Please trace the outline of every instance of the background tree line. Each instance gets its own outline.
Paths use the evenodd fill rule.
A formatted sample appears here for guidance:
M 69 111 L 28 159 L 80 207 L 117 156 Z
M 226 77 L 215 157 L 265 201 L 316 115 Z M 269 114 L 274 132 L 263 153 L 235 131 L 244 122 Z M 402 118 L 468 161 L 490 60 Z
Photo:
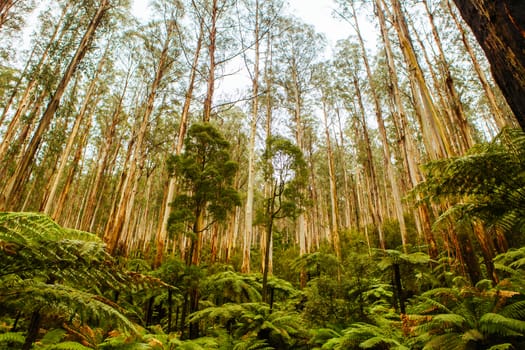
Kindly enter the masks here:
M 111 256 L 144 259 L 157 271 L 175 258 L 185 262 L 177 301 L 167 288 L 168 310 L 158 294 L 147 299 L 144 326 L 164 319 L 169 334 L 173 316 L 181 333 L 195 339 L 204 333 L 205 319 L 221 318 L 227 331 L 233 331 L 232 315 L 259 312 L 271 318 L 277 291 L 272 273 L 303 289 L 308 301 L 324 286 L 323 271 L 328 263 L 340 266 L 326 274 L 337 281 L 333 293 L 351 293 L 344 285 L 354 255 L 358 251 L 361 260 L 375 255 L 392 277 L 391 282 L 364 271 L 356 286 L 371 278 L 383 290 L 355 292 L 360 299 L 367 293 L 389 298 L 396 314 L 407 315 L 408 298 L 434 289 L 439 283 L 454 289 L 462 284 L 446 278 L 463 278 L 481 297 L 508 276 L 498 273 L 497 256 L 523 244 L 523 140 L 511 95 L 503 88 L 509 106 L 493 82 L 485 56 L 452 2 L 428 0 L 406 3 L 396 0 L 334 1 L 334 16 L 348 28 L 348 38 L 338 41 L 328 58 L 321 55 L 328 43 L 314 28 L 282 10 L 287 6 L 283 1 L 233 1 L 229 0 L 153 1 L 151 18 L 144 22 L 133 17 L 127 0 L 38 3 L 27 1 L 6 2 L 0 9 L 3 60 L 0 69 L 0 210 L 42 212 L 64 227 L 91 232 L 101 238 Z M 262 272 L 262 278 L 251 282 L 261 294 L 262 308 L 255 311 L 250 305 L 232 306 L 229 316 L 221 316 L 225 309 L 206 309 L 202 282 L 212 277 L 221 263 L 243 273 Z M 444 274 L 439 281 L 407 290 L 405 266 L 420 263 Z M 363 307 L 355 318 L 334 311 L 340 325 L 373 320 Z M 219 89 L 241 70 L 247 78 L 236 92 Z M 417 329 L 404 317 L 392 344 L 404 344 L 403 336 Z M 255 340 L 278 347 L 271 330 L 259 329 Z M 362 30 L 364 19 L 373 25 L 376 47 L 372 48 Z M 228 302 L 259 301 L 258 297 L 213 300 L 216 308 Z M 31 43 L 27 49 L 12 45 L 31 29 Z M 297 312 L 305 317 L 314 312 L 298 300 Z M 361 334 L 357 326 L 339 334 L 341 343 L 346 334 Z M 2 238 L 3 254 L 9 254 L 9 240 Z M 336 328 L 323 325 L 334 340 Z M 507 317 L 521 319 L 519 311 Z M 292 263 L 297 275 L 286 269 Z M 511 330 L 522 333 L 516 323 Z

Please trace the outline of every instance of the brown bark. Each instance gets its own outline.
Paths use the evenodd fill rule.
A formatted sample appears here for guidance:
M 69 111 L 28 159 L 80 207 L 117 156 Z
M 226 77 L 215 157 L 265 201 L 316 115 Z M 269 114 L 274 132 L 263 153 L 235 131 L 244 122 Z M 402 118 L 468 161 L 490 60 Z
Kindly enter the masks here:
M 104 66 L 109 46 L 107 46 L 105 54 L 99 62 L 95 75 L 89 85 L 85 95 L 84 100 L 75 120 L 75 122 L 69 134 L 66 146 L 60 156 L 58 170 L 53 175 L 53 179 L 51 182 L 51 187 L 44 203 L 43 204 L 43 212 L 49 215 L 52 213 L 52 206 L 54 205 L 56 192 L 58 188 L 62 175 L 66 169 L 66 165 L 79 131 L 87 110 L 91 102 L 91 98 L 94 92 L 96 84 L 98 81 L 98 77 Z M 88 133 L 89 127 L 84 130 L 83 139 L 86 133 Z M 58 211 L 62 210 L 57 207 Z M 90 120 L 88 124 L 90 127 Z
M 422 178 L 417 163 L 418 156 L 416 150 L 415 141 L 410 130 L 405 108 L 403 103 L 395 61 L 390 39 L 388 33 L 385 16 L 382 11 L 377 11 L 376 14 L 378 18 L 386 54 L 390 81 L 389 88 L 389 92 L 393 101 L 392 110 L 397 131 L 405 169 L 408 180 L 408 189 L 410 190 L 420 182 Z M 428 246 L 428 251 L 431 258 L 435 259 L 438 255 L 437 245 L 432 231 L 429 216 L 428 209 L 425 204 L 420 204 L 414 214 L 421 235 L 423 235 Z M 379 0 L 375 0 L 376 7 L 381 8 Z
M 198 62 L 200 55 L 204 33 L 204 23 L 201 18 L 199 35 L 190 72 L 189 81 L 182 110 L 177 141 L 175 148 L 175 154 L 178 155 L 181 153 L 183 146 L 187 129 L 189 112 L 194 89 Z M 156 254 L 154 262 L 154 267 L 159 267 L 161 263 L 165 248 L 165 242 L 167 238 L 167 228 L 171 204 L 174 199 L 176 191 L 176 177 L 169 177 L 167 192 L 160 210 L 159 224 L 156 239 Z
M 163 78 L 167 72 L 170 66 L 169 49 L 175 28 L 175 23 L 170 21 L 159 59 L 156 65 L 155 75 L 151 84 L 144 111 L 141 118 L 136 135 L 136 140 L 134 147 L 133 155 L 123 186 L 116 213 L 109 221 L 104 234 L 104 240 L 110 253 L 114 253 L 121 238 L 122 233 L 127 231 L 129 223 L 129 219 L 133 209 L 138 188 L 138 183 L 145 161 L 146 154 L 144 148 L 151 114 L 152 114 L 159 87 Z
M 63 76 L 44 113 L 30 143 L 15 172 L 9 181 L 4 191 L 5 199 L 5 206 L 11 206 L 14 204 L 12 200 L 13 195 L 21 191 L 23 184 L 23 180 L 27 177 L 31 170 L 31 164 L 32 164 L 43 137 L 49 126 L 59 106 L 62 97 L 79 64 L 89 49 L 92 40 L 97 29 L 109 7 L 109 0 L 102 0 L 99 5 L 85 32 L 83 37 Z M 0 202 L 0 209 L 2 204 Z
M 331 140 L 328 123 L 328 113 L 325 99 L 323 97 L 323 118 L 325 133 L 327 151 L 329 175 L 330 195 L 331 210 L 330 211 L 332 240 L 335 252 L 337 257 L 341 257 L 341 249 L 339 233 L 339 213 L 338 196 L 336 182 L 335 166 L 334 157 L 332 149 Z
M 471 127 L 466 118 L 462 103 L 450 70 L 450 64 L 445 56 L 442 42 L 439 34 L 436 28 L 433 15 L 428 4 L 428 0 L 423 1 L 423 2 L 431 27 L 434 40 L 438 49 L 439 57 L 439 66 L 444 84 L 449 110 L 452 116 L 454 126 L 458 129 L 459 133 L 462 150 L 464 152 L 474 145 Z
M 338 134 L 339 142 L 336 141 L 336 148 L 338 151 L 339 158 L 341 165 L 341 170 L 343 175 L 344 191 L 344 199 L 345 205 L 344 212 L 345 222 L 343 226 L 344 228 L 348 228 L 355 224 L 358 231 L 360 230 L 358 217 L 352 218 L 352 203 L 356 206 L 357 199 L 354 195 L 355 191 L 352 190 L 351 185 L 351 178 L 348 174 L 347 167 L 342 156 L 346 147 L 345 146 L 342 123 L 339 108 L 336 108 L 336 112 L 338 128 Z
M 98 161 L 96 165 L 95 175 L 91 189 L 87 198 L 82 221 L 80 227 L 82 230 L 91 231 L 95 220 L 95 212 L 98 198 L 100 198 L 104 180 L 103 175 L 107 168 L 109 161 L 110 163 L 111 149 L 115 143 L 115 138 L 122 110 L 123 101 L 127 90 L 131 70 L 129 71 L 125 81 L 122 93 L 119 97 L 117 104 L 114 111 L 111 116 L 110 123 L 104 135 L 104 141 L 100 143 L 100 148 L 98 154 Z
M 365 112 L 360 86 L 356 76 L 354 76 L 354 85 L 356 93 L 356 97 L 359 105 L 359 109 L 358 113 L 359 117 L 359 123 L 362 131 L 362 135 L 366 152 L 366 158 L 364 166 L 367 182 L 371 185 L 369 186 L 370 192 L 370 201 L 371 205 L 369 206 L 372 219 L 378 231 L 380 249 L 386 249 L 386 245 L 383 232 L 383 222 L 382 203 L 379 191 L 379 186 L 374 161 L 368 129 L 366 121 Z
M 21 118 L 25 113 L 30 104 L 30 100 L 38 81 L 38 74 L 41 73 L 42 68 L 47 61 L 49 52 L 53 44 L 61 40 L 62 36 L 66 33 L 66 30 L 61 31 L 57 39 L 57 37 L 61 25 L 69 7 L 69 2 L 64 8 L 46 47 L 44 51 L 41 55 L 38 63 L 32 71 L 31 77 L 23 93 L 18 102 L 17 109 L 10 121 L 1 144 L 0 145 L 0 160 L 4 158 L 7 152 L 9 146 L 13 140 L 20 123 Z M 4 119 L 14 98 L 17 89 L 16 88 L 3 112 L 1 119 L 2 121 Z M 31 58 L 30 56 L 27 65 L 29 65 Z M 27 68 L 23 70 L 26 72 Z M 1 125 L 4 122 L 0 122 Z
M 525 129 L 525 80 L 525 2 L 518 0 L 454 0 L 463 18 L 471 28 L 474 34 L 484 51 L 491 66 L 492 73 L 496 82 L 500 88 L 508 103 L 515 115 L 522 129 Z
M 77 145 L 77 148 L 68 171 L 64 185 L 58 198 L 58 200 L 52 213 L 50 211 L 45 213 L 51 214 L 52 218 L 56 220 L 59 218 L 64 208 L 65 203 L 70 191 L 75 175 L 80 167 L 80 162 L 82 157 L 83 151 L 85 148 L 91 126 L 91 120 L 92 116 L 89 116 L 88 122 L 83 131 Z M 64 165 L 60 164 L 59 172 L 64 172 L 65 168 L 66 158 L 61 157 L 63 162 L 64 160 Z M 48 199 L 48 203 L 51 203 L 51 195 Z M 59 179 L 57 175 L 56 182 L 57 184 Z M 51 206 L 49 206 L 49 211 Z
M 207 91 L 206 96 L 204 101 L 203 122 L 209 122 L 211 117 L 212 104 L 215 86 L 215 80 L 216 60 L 215 56 L 216 46 L 217 22 L 219 13 L 218 4 L 218 0 L 212 0 L 211 18 L 211 22 L 209 34 L 208 52 L 209 58 L 209 62 L 207 82 Z
M 493 114 L 494 122 L 495 120 L 497 126 L 500 130 L 505 127 L 512 124 L 506 117 L 498 104 L 497 99 L 487 77 L 478 60 L 472 46 L 469 41 L 462 23 L 458 19 L 457 15 L 451 6 L 450 0 L 447 0 L 447 6 L 450 14 L 460 33 L 462 41 L 472 62 L 475 71 L 482 86 L 488 100 L 490 109 Z
M 383 0 L 382 3 L 382 10 L 389 13 L 392 18 L 393 25 L 398 35 L 402 52 L 408 67 L 410 81 L 415 105 L 418 113 L 420 125 L 427 150 L 431 159 L 438 159 L 453 154 L 447 136 L 443 123 L 438 114 L 430 92 L 425 80 L 423 72 L 415 53 L 405 17 L 399 0 L 391 0 L 393 13 L 390 13 L 388 8 Z
M 408 242 L 406 224 L 404 218 L 404 214 L 399 187 L 391 163 L 391 152 L 383 116 L 381 105 L 370 66 L 366 52 L 363 39 L 360 30 L 356 12 L 353 2 L 351 6 L 352 8 L 355 27 L 362 53 L 363 62 L 365 66 L 375 110 L 376 117 L 383 147 L 383 165 L 384 165 L 392 193 L 393 203 L 397 218 L 401 235 L 403 249 L 406 253 L 406 247 Z
M 0 3 L 0 29 L 7 22 L 9 18 L 9 14 L 11 10 L 17 2 L 21 1 L 19 0 L 2 0 Z

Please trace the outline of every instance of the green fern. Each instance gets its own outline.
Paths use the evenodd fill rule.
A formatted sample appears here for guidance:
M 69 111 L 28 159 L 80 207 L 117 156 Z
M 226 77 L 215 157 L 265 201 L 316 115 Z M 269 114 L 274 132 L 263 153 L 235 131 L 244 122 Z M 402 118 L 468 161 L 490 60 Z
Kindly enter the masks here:
M 455 205 L 440 216 L 438 223 L 443 221 L 447 218 L 452 218 L 455 222 L 480 220 L 489 226 L 510 234 L 517 234 L 525 232 L 525 144 L 525 133 L 518 129 L 504 129 L 492 142 L 474 147 L 464 156 L 436 161 L 426 164 L 426 181 L 416 187 L 415 192 L 421 193 L 426 200 L 440 202 L 443 198 Z
M 0 344 L 5 343 L 10 343 L 23 344 L 25 341 L 25 335 L 21 332 L 8 332 L 6 333 L 0 333 Z
M 429 291 L 420 296 L 414 304 L 412 310 L 414 314 L 409 317 L 410 321 L 414 325 L 411 332 L 415 335 L 412 342 L 418 345 L 424 344 L 424 349 L 465 349 L 477 347 L 504 346 L 501 344 L 512 344 L 518 348 L 525 340 L 525 302 L 512 298 L 518 293 L 491 288 L 491 283 L 482 282 L 477 286 L 482 288 L 442 288 Z
M 246 339 L 240 340 L 234 345 L 233 350 L 274 350 L 274 347 L 269 346 L 267 342 L 264 340 L 250 338 Z
M 93 348 L 87 347 L 79 343 L 71 341 L 66 341 L 60 343 L 41 346 L 37 344 L 34 348 L 34 349 L 43 350 L 90 350 Z
M 225 302 L 235 302 L 239 303 L 246 302 L 257 302 L 261 300 L 261 295 L 259 291 L 261 290 L 261 285 L 253 275 L 245 275 L 236 273 L 232 271 L 224 271 L 208 277 L 203 286 L 203 293 L 205 297 L 219 305 Z

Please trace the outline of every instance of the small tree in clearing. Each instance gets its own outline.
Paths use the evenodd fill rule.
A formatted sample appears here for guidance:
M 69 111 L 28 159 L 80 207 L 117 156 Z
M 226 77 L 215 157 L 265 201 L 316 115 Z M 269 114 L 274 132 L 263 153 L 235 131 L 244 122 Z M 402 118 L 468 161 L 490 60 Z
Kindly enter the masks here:
M 264 260 L 262 292 L 262 298 L 263 302 L 268 302 L 268 279 L 270 252 L 274 220 L 288 217 L 295 218 L 302 211 L 303 194 L 301 190 L 304 187 L 307 180 L 307 167 L 300 149 L 290 141 L 282 137 L 272 137 L 267 142 L 266 150 L 263 155 L 263 162 L 264 176 L 268 186 L 268 191 L 265 195 L 265 204 L 262 215 L 262 220 L 266 228 L 266 234 L 265 238 L 266 246 Z

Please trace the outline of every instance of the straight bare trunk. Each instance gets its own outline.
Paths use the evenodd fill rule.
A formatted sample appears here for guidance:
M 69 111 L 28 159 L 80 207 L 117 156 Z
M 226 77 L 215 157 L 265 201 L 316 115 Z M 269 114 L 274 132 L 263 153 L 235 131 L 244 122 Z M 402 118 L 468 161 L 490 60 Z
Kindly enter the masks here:
M 12 200 L 13 195 L 20 192 L 23 186 L 23 180 L 26 179 L 31 170 L 31 164 L 32 164 L 43 137 L 49 126 L 59 106 L 62 97 L 79 64 L 89 49 L 92 40 L 97 29 L 109 7 L 109 0 L 101 0 L 99 5 L 85 32 L 83 37 L 63 76 L 44 113 L 30 143 L 15 172 L 9 180 L 4 192 L 5 197 L 3 206 L 0 202 L 0 208 L 12 206 L 15 204 Z
M 189 112 L 194 89 L 198 62 L 200 55 L 204 33 L 204 22 L 201 18 L 199 35 L 190 72 L 189 82 L 184 101 L 179 128 L 176 146 L 175 147 L 175 154 L 179 155 L 182 151 L 187 129 Z M 169 178 L 167 192 L 161 207 L 159 221 L 160 223 L 157 230 L 156 241 L 156 254 L 154 262 L 154 267 L 159 267 L 161 263 L 165 248 L 165 244 L 168 234 L 167 230 L 169 215 L 171 208 L 171 204 L 175 197 L 177 184 L 177 180 L 174 176 Z

